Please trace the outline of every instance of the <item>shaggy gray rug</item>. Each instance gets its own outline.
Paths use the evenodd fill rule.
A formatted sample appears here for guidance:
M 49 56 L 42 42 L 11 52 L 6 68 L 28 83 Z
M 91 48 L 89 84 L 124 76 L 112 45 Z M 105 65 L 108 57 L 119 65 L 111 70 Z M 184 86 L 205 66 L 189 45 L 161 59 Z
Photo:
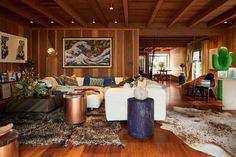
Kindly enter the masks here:
M 119 146 L 123 146 L 119 138 L 118 133 L 121 127 L 119 122 L 110 122 L 106 121 L 104 107 L 100 107 L 100 109 L 95 110 L 87 112 L 87 116 L 86 120 L 83 124 L 75 125 L 67 125 L 64 121 L 63 116 L 63 108 L 59 108 L 53 112 L 47 113 L 20 113 L 8 114 L 4 113 L 0 114 L 0 126 L 10 123 L 14 123 L 14 129 L 18 130 L 19 134 L 19 143 L 22 145 L 43 146 L 46 145 L 55 144 L 65 146 L 76 146 L 84 144 L 89 145 L 109 145 L 113 144 Z
M 195 109 L 189 108 L 184 108 L 174 107 L 174 111 L 167 111 L 167 116 L 166 120 L 162 122 L 161 128 L 172 131 L 175 134 L 187 144 L 193 148 L 198 150 L 209 154 L 214 156 L 221 157 L 236 156 L 236 116 L 232 115 L 229 113 L 214 113 L 210 111 L 203 111 Z

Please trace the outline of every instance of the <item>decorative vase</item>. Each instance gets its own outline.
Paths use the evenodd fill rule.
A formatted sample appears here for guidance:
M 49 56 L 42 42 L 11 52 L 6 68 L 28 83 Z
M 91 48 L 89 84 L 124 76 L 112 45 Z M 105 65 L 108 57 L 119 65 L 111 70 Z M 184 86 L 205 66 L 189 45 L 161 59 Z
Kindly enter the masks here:
M 148 90 L 147 92 L 146 88 L 140 87 L 138 87 L 134 89 L 134 97 L 139 100 L 143 100 L 147 98 L 148 96 Z

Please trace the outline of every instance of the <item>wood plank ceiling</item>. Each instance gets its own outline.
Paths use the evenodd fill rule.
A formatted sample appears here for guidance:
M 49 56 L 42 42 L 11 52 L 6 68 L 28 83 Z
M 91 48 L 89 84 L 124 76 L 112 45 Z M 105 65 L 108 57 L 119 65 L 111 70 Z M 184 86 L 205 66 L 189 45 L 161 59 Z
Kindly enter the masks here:
M 32 28 L 76 28 L 80 27 L 91 28 L 154 28 L 161 26 L 171 30 L 176 26 L 181 25 L 188 28 L 200 28 L 203 26 L 210 29 L 215 28 L 223 29 L 226 28 L 230 28 L 236 26 L 236 0 L 1 0 L 0 7 L 0 16 L 9 20 L 18 22 Z M 203 36 L 191 37 L 191 40 L 187 40 L 188 42 L 198 38 L 203 38 Z M 186 41 L 186 37 L 178 40 L 179 43 L 183 43 L 182 39 Z M 160 38 L 159 41 L 167 40 L 170 38 Z M 139 41 L 142 41 L 147 38 L 144 38 Z M 176 38 L 172 37 L 170 41 Z M 113 9 L 109 10 L 112 5 Z M 153 39 L 146 39 L 149 41 Z

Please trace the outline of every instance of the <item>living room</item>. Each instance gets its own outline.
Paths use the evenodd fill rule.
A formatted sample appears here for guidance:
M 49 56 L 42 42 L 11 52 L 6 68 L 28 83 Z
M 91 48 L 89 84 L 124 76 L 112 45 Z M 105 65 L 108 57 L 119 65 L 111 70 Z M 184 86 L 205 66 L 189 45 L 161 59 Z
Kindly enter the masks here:
M 2 0 L 0 6 L 1 10 L 0 25 L 0 33 L 22 37 L 27 40 L 24 62 L 29 61 L 33 62 L 33 72 L 38 79 L 42 79 L 53 75 L 58 76 L 62 75 L 69 76 L 83 77 L 88 76 L 95 77 L 120 77 L 124 78 L 131 77 L 138 75 L 140 70 L 139 59 L 142 55 L 146 57 L 145 68 L 145 77 L 153 79 L 155 78 L 149 75 L 155 75 L 157 71 L 150 71 L 153 53 L 156 54 L 164 53 L 169 54 L 168 68 L 173 76 L 170 82 L 164 80 L 164 87 L 167 97 L 166 104 L 168 109 L 174 106 L 204 108 L 207 106 L 214 110 L 222 110 L 222 100 L 215 101 L 211 96 L 209 103 L 202 101 L 199 96 L 195 102 L 192 96 L 182 97 L 181 88 L 177 80 L 182 70 L 179 65 L 182 63 L 186 64 L 183 70 L 187 82 L 192 80 L 192 59 L 194 50 L 201 50 L 201 75 L 209 73 L 213 73 L 217 81 L 217 71 L 211 65 L 211 59 L 210 50 L 214 51 L 214 54 L 219 54 L 218 49 L 223 46 L 228 48 L 228 51 L 234 52 L 234 58 L 236 51 L 236 44 L 233 42 L 236 40 L 235 13 L 236 2 L 233 0 L 191 0 L 187 1 L 181 0 L 125 0 L 121 1 L 117 0 L 108 0 L 104 1 L 92 0 L 88 2 L 81 0 L 78 1 L 72 0 L 66 2 L 62 0 L 47 0 L 43 1 L 17 0 L 12 1 Z M 207 156 L 206 154 L 196 150 L 180 140 L 180 138 L 171 132 L 160 128 L 161 123 L 155 121 L 155 131 L 152 136 L 143 140 L 137 139 L 129 135 L 126 121 L 122 121 L 119 136 L 121 143 L 125 144 L 124 148 L 117 147 L 116 145 L 89 145 L 83 144 L 79 146 L 71 147 L 64 147 L 52 145 L 46 146 L 19 146 L 20 156 L 146 156 Z M 108 40 L 111 48 L 109 65 L 104 67 L 94 66 L 88 67 L 69 65 L 65 64 L 65 59 L 67 47 L 66 43 L 75 40 L 97 40 L 100 38 Z M 0 73 L 15 72 L 19 72 L 19 68 L 24 63 L 14 62 L 2 61 L 2 57 L 0 64 Z M 236 67 L 236 62 L 234 61 L 230 68 Z M 50 54 L 49 48 L 53 49 L 53 54 Z M 236 152 L 227 149 L 231 154 Z M 151 150 L 145 154 L 146 148 Z M 157 80 L 158 83 L 162 86 L 163 84 Z

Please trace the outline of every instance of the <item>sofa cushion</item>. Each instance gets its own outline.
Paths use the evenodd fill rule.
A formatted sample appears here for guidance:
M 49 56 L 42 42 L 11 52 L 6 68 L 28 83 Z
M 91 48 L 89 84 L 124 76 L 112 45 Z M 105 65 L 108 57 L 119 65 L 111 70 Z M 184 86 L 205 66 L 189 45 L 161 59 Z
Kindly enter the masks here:
M 84 78 L 85 77 L 76 77 L 77 85 L 79 86 L 83 86 Z
M 122 77 L 115 77 L 115 82 L 117 85 L 125 79 Z
M 89 85 L 90 86 L 98 86 L 103 87 L 104 85 L 104 79 L 102 78 L 90 78 Z
M 131 77 L 129 77 L 127 78 L 118 84 L 121 86 L 124 86 L 125 83 L 130 83 L 134 81 L 135 80 Z
M 52 90 L 55 90 L 58 85 L 58 83 L 54 77 L 46 77 L 42 80 L 46 80 L 49 81 L 49 82 L 52 86 Z
M 59 86 L 60 85 L 65 85 L 64 80 L 64 76 L 63 75 L 59 76 L 59 77 L 54 75 L 53 78 L 55 78 Z
M 64 81 L 65 85 L 69 85 L 76 86 L 78 85 L 76 79 L 72 78 L 68 76 L 64 76 Z
M 89 86 L 90 82 L 90 77 L 86 76 L 85 75 L 83 82 L 83 86 Z
M 115 78 L 113 77 L 105 77 L 104 80 L 104 87 L 111 86 L 115 86 L 116 85 Z

